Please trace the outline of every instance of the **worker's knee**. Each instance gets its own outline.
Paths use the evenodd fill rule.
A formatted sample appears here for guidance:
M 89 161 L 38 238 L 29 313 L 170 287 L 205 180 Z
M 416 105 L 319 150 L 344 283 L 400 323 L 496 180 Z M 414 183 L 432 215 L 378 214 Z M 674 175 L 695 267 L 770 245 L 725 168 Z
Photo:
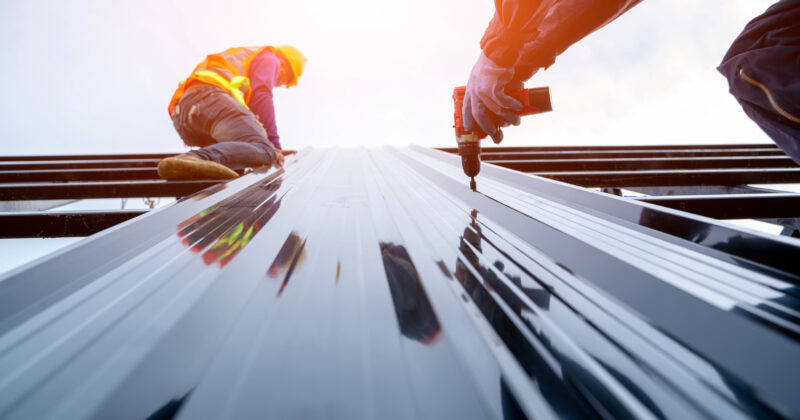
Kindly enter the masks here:
M 255 115 L 248 109 L 236 101 L 229 94 L 224 94 L 215 96 L 213 106 L 217 109 L 212 123 L 210 129 L 210 135 L 219 143 L 233 141 L 251 143 L 263 143 L 268 142 L 267 134 L 263 127 L 258 121 Z
M 252 118 L 247 118 L 247 116 L 239 115 L 219 119 L 215 121 L 211 129 L 210 135 L 218 143 L 228 142 L 232 141 L 259 144 L 267 143 L 268 141 L 266 134 L 263 129 L 257 123 L 257 121 L 251 121 Z

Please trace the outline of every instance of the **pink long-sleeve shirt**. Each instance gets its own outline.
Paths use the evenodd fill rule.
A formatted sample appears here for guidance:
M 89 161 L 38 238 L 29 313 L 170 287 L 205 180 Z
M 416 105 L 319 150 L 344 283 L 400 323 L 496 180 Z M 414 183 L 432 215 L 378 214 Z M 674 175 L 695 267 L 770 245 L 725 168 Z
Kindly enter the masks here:
M 249 72 L 250 83 L 252 91 L 249 106 L 251 110 L 258 118 L 265 129 L 270 142 L 277 148 L 281 148 L 276 122 L 272 91 L 277 82 L 280 70 L 280 61 L 271 50 L 265 49 L 254 58 L 250 65 Z

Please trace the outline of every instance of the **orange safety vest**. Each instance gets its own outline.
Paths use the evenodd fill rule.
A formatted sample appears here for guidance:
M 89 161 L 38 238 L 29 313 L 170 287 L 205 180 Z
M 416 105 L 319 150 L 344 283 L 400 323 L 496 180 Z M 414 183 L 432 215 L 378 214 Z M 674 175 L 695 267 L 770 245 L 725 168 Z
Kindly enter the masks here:
M 169 103 L 168 111 L 171 118 L 174 107 L 182 96 L 185 90 L 193 83 L 198 82 L 220 87 L 228 92 L 243 105 L 248 108 L 251 92 L 249 74 L 249 68 L 252 61 L 259 53 L 266 49 L 275 54 L 277 50 L 269 45 L 260 47 L 242 47 L 230 48 L 220 53 L 208 55 L 204 61 L 197 65 L 191 75 L 179 84 Z

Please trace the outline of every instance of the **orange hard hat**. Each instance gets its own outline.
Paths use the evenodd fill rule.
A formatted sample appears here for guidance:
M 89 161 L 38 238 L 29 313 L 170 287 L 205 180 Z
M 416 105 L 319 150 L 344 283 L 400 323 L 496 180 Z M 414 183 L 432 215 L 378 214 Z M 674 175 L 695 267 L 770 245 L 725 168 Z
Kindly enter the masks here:
M 293 75 L 292 79 L 285 85 L 288 87 L 295 86 L 299 78 L 302 74 L 307 60 L 305 56 L 295 47 L 288 45 L 283 45 L 275 48 L 284 55 L 290 64 Z

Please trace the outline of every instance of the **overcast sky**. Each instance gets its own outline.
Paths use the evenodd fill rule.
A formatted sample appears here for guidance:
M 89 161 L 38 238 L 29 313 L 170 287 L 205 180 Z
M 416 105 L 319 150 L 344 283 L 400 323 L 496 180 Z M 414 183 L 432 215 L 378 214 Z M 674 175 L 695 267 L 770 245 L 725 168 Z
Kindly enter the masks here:
M 205 55 L 233 46 L 293 43 L 309 57 L 307 70 L 297 87 L 278 90 L 275 96 L 278 125 L 284 147 L 399 144 L 448 145 L 453 142 L 451 93 L 454 86 L 464 83 L 479 52 L 478 42 L 494 8 L 491 0 L 379 0 L 239 1 L 139 0 L 135 2 L 27 0 L 0 3 L 0 43 L 4 65 L 0 67 L 0 80 L 4 81 L 0 119 L 3 154 L 108 153 L 179 151 L 184 149 L 168 118 L 166 106 L 175 87 Z M 714 69 L 735 37 L 748 21 L 765 10 L 773 0 L 647 0 L 613 23 L 573 46 L 547 71 L 536 75 L 527 86 L 550 85 L 555 112 L 524 118 L 522 126 L 507 131 L 505 145 L 737 142 L 769 141 L 727 92 L 727 82 Z

